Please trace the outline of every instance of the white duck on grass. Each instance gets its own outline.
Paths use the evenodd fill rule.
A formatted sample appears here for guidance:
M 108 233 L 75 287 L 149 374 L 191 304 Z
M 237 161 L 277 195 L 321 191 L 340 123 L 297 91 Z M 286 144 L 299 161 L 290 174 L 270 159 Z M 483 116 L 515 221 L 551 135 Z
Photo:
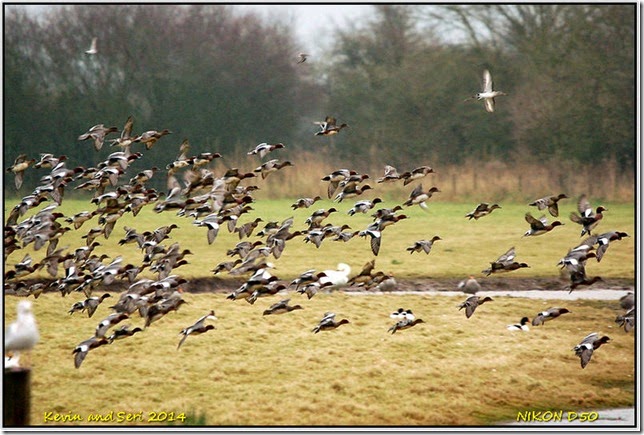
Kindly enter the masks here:
M 338 263 L 336 270 L 323 270 L 324 275 L 319 280 L 321 284 L 331 283 L 331 285 L 327 287 L 329 290 L 345 286 L 347 285 L 351 271 L 351 267 L 345 263 Z

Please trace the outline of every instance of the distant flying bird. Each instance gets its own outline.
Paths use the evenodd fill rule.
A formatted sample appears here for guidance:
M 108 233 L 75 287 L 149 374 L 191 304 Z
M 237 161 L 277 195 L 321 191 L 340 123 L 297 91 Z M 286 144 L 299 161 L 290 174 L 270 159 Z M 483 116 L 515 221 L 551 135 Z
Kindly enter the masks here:
M 349 126 L 345 122 L 340 125 L 336 125 L 336 118 L 328 116 L 326 116 L 324 122 L 313 122 L 320 127 L 319 131 L 314 134 L 317 135 L 333 135 L 339 133 L 341 129 Z
M 299 53 L 298 58 L 299 56 L 297 63 L 298 64 L 302 63 L 306 61 L 309 54 L 303 53 Z
M 85 51 L 86 54 L 93 55 L 98 53 L 97 46 L 97 37 L 93 37 L 91 44 L 89 49 Z
M 495 97 L 508 95 L 504 92 L 498 91 L 493 90 L 493 82 L 492 77 L 489 70 L 485 69 L 483 73 L 483 88 L 482 92 L 480 92 L 465 100 L 466 101 L 471 99 L 484 100 L 485 110 L 490 113 L 494 112 L 495 102 Z

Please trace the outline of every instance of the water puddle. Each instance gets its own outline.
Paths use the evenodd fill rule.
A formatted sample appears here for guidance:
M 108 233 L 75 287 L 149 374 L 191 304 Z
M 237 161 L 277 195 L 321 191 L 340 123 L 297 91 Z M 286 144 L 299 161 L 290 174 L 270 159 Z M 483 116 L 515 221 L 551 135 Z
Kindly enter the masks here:
M 624 290 L 613 290 L 591 289 L 570 292 L 565 290 L 527 290 L 515 291 L 511 290 L 483 291 L 477 293 L 478 296 L 502 297 L 500 296 L 534 299 L 551 300 L 618 300 L 630 291 Z M 344 293 L 348 295 L 365 296 L 392 295 L 393 294 L 440 296 L 450 296 L 463 297 L 468 295 L 459 291 L 429 291 L 407 291 L 385 292 L 349 291 Z

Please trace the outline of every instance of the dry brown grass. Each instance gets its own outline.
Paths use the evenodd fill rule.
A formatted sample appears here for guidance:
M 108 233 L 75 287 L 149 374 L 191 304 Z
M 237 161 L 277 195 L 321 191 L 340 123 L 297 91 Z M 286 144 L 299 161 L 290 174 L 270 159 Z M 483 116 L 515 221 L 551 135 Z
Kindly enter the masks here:
M 42 337 L 33 354 L 32 424 L 42 425 L 45 412 L 88 414 L 114 411 L 191 413 L 205 416 L 208 426 L 358 425 L 397 426 L 454 426 L 487 425 L 516 418 L 517 412 L 531 410 L 578 410 L 634 405 L 634 336 L 617 328 L 613 321 L 619 309 L 617 302 L 543 301 L 501 297 L 480 307 L 469 320 L 457 308 L 463 297 L 383 294 L 366 296 L 333 293 L 320 294 L 308 301 L 303 295 L 289 295 L 305 309 L 278 316 L 261 316 L 261 312 L 284 295 L 261 299 L 251 306 L 244 301 L 230 301 L 220 294 L 186 294 L 187 304 L 131 338 L 91 351 L 80 369 L 74 369 L 71 351 L 76 344 L 92 335 L 95 325 L 109 312 L 110 298 L 102 305 L 91 320 L 82 315 L 69 316 L 66 312 L 76 298 L 47 293 L 33 302 Z M 567 306 L 573 313 L 525 333 L 511 333 L 504 328 L 524 315 L 530 316 L 551 306 Z M 611 336 L 612 342 L 599 349 L 583 371 L 571 349 L 583 336 L 595 331 Z M 176 351 L 180 330 L 211 309 L 217 313 L 216 330 L 187 339 L 180 351 Z M 392 335 L 386 331 L 394 322 L 387 315 L 399 307 L 410 308 L 427 322 Z M 334 331 L 313 334 L 310 330 L 327 310 L 351 321 Z M 13 320 L 16 297 L 7 297 L 7 322 Z M 143 323 L 137 315 L 130 323 L 137 326 Z
M 595 165 L 582 165 L 566 161 L 538 162 L 508 162 L 471 159 L 462 164 L 438 165 L 430 161 L 412 163 L 409 167 L 397 166 L 399 173 L 424 165 L 432 166 L 436 172 L 423 180 L 427 188 L 434 185 L 441 189 L 440 198 L 444 201 L 488 201 L 525 202 L 550 194 L 567 193 L 571 198 L 585 193 L 590 197 L 613 202 L 634 202 L 635 174 L 633 169 L 621 171 L 615 161 L 601 162 Z M 297 157 L 289 158 L 296 164 L 278 174 L 279 182 L 272 183 L 265 197 L 275 199 L 319 195 L 324 196 L 326 186 L 319 182 L 320 178 L 339 168 L 353 169 L 370 175 L 368 182 L 373 187 L 377 186 L 379 194 L 392 199 L 406 199 L 410 189 L 400 183 L 375 184 L 377 179 L 383 175 L 386 162 L 382 162 L 377 155 L 368 156 L 348 166 L 346 162 L 337 161 L 323 149 L 318 152 L 297 150 Z M 290 151 L 286 150 L 279 158 L 285 161 Z

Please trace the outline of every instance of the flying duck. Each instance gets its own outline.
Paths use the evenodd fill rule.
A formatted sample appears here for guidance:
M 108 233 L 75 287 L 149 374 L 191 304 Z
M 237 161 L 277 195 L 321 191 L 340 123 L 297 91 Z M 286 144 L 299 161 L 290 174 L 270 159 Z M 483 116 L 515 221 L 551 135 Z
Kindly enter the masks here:
M 489 215 L 494 210 L 502 207 L 495 203 L 491 205 L 487 203 L 479 203 L 475 209 L 471 212 L 465 215 L 470 221 L 473 217 L 476 221 L 477 220 L 482 217 Z
M 333 330 L 344 324 L 350 323 L 348 319 L 342 319 L 336 322 L 335 320 L 336 314 L 332 312 L 326 312 L 321 320 L 317 326 L 312 329 L 312 333 L 317 333 L 321 331 Z
M 547 321 L 554 319 L 565 313 L 572 313 L 566 308 L 552 307 L 547 310 L 540 312 L 533 318 L 532 323 L 533 326 L 538 326 L 543 324 Z
M 490 268 L 483 270 L 482 273 L 484 273 L 488 276 L 493 273 L 507 272 L 519 269 L 521 268 L 530 267 L 527 263 L 520 263 L 513 261 L 516 255 L 514 247 L 511 247 L 508 251 L 500 256 L 496 261 L 490 263 Z
M 555 221 L 548 225 L 545 215 L 544 215 L 537 219 L 532 216 L 530 212 L 525 213 L 525 221 L 530 225 L 530 229 L 525 232 L 523 236 L 535 236 L 542 235 L 552 230 L 557 226 L 565 225 L 559 221 Z
M 399 180 L 401 177 L 398 173 L 395 167 L 389 165 L 385 165 L 384 169 L 384 173 L 383 177 L 377 179 L 376 181 L 377 183 L 392 182 Z
M 321 196 L 316 196 L 312 198 L 302 198 L 298 199 L 295 203 L 290 206 L 295 210 L 299 208 L 308 208 L 318 201 L 321 200 Z
M 429 254 L 432 248 L 434 242 L 438 240 L 443 240 L 438 236 L 434 236 L 429 240 L 421 240 L 417 241 L 411 246 L 405 249 L 412 254 L 415 252 L 419 252 L 423 251 L 427 254 Z
M 208 318 L 214 320 L 218 318 L 215 315 L 214 310 L 211 310 L 210 312 L 200 318 L 192 325 L 186 328 L 182 329 L 179 335 L 182 335 L 182 337 L 178 344 L 177 349 L 178 350 L 189 335 L 198 335 L 206 332 L 210 330 L 215 329 L 215 326 L 210 324 L 205 326 L 205 322 Z
M 565 194 L 562 193 L 556 196 L 549 196 L 538 199 L 528 204 L 530 206 L 536 206 L 538 210 L 542 211 L 547 208 L 550 214 L 554 217 L 558 217 L 559 212 L 558 209 L 558 201 L 569 197 Z
M 598 262 L 600 262 L 608 248 L 610 242 L 617 240 L 620 240 L 625 237 L 629 237 L 628 233 L 617 231 L 612 231 L 597 235 L 591 236 L 582 242 L 583 245 L 590 246 L 598 245 L 596 251 L 595 256 Z
M 74 356 L 74 360 L 75 368 L 79 368 L 90 350 L 100 347 L 100 346 L 109 344 L 109 341 L 104 337 L 99 337 L 93 336 L 77 345 L 72 352 Z
M 425 210 L 428 210 L 428 205 L 427 207 L 426 201 L 430 199 L 435 192 L 442 192 L 436 187 L 431 187 L 427 192 L 423 192 L 422 183 L 421 183 L 411 192 L 408 200 L 403 203 L 403 205 L 408 207 L 417 204 Z
M 594 213 L 586 196 L 584 193 L 579 199 L 577 205 L 579 213 L 571 212 L 570 217 L 571 220 L 576 223 L 582 225 L 581 238 L 586 234 L 591 235 L 591 231 L 599 224 L 599 222 L 603 217 L 603 211 L 609 211 L 602 206 L 598 206 Z
M 270 306 L 268 309 L 264 310 L 263 315 L 281 314 L 290 312 L 294 310 L 303 309 L 303 308 L 300 304 L 292 306 L 288 305 L 290 298 L 288 299 L 284 299 Z
M 357 213 L 366 213 L 374 207 L 378 203 L 382 202 L 382 198 L 375 198 L 372 200 L 362 200 L 355 203 L 353 207 L 346 212 L 351 216 Z
M 410 319 L 406 318 L 403 318 L 403 319 L 397 322 L 391 327 L 387 330 L 393 334 L 397 331 L 407 329 L 412 327 L 420 323 L 424 323 L 423 319 L 418 318 Z
M 340 125 L 336 125 L 336 118 L 328 116 L 327 115 L 324 122 L 313 122 L 320 127 L 319 131 L 314 134 L 317 135 L 334 135 L 340 132 L 344 127 L 349 127 L 345 122 Z
M 590 361 L 594 351 L 598 349 L 601 345 L 606 343 L 610 341 L 610 337 L 606 336 L 599 337 L 599 333 L 591 333 L 584 338 L 580 343 L 573 348 L 577 356 L 580 357 L 581 367 L 585 368 Z
M 635 324 L 635 307 L 631 307 L 625 314 L 617 316 L 615 320 L 619 327 L 624 327 L 624 332 L 630 332 L 634 328 Z
M 498 91 L 493 90 L 493 82 L 491 74 L 487 68 L 483 72 L 483 88 L 482 92 L 477 93 L 471 97 L 465 100 L 466 101 L 472 99 L 483 100 L 484 102 L 485 110 L 490 113 L 494 112 L 495 104 L 495 98 L 499 96 L 503 96 L 508 95 L 504 92 Z
M 24 176 L 24 172 L 31 164 L 35 163 L 36 159 L 28 159 L 26 154 L 20 154 L 15 160 L 13 165 L 7 168 L 6 172 L 12 172 L 15 176 L 15 186 L 18 191 L 22 185 Z
M 431 173 L 436 172 L 429 166 L 421 166 L 416 168 L 411 171 L 407 171 L 400 175 L 400 178 L 404 180 L 403 185 L 406 185 L 417 179 L 422 178 Z
M 81 312 L 87 310 L 88 317 L 92 317 L 96 310 L 99 304 L 103 302 L 107 297 L 111 297 L 109 293 L 105 293 L 99 297 L 94 296 L 78 302 L 74 303 L 69 312 L 70 315 L 76 312 Z
M 491 297 L 487 296 L 483 298 L 474 295 L 467 298 L 464 302 L 459 305 L 459 311 L 465 307 L 466 318 L 470 318 L 478 306 L 486 302 L 493 301 Z
M 259 155 L 261 159 L 269 153 L 277 149 L 285 148 L 285 145 L 283 143 L 271 144 L 265 142 L 258 145 L 253 149 L 247 152 L 247 155 Z

